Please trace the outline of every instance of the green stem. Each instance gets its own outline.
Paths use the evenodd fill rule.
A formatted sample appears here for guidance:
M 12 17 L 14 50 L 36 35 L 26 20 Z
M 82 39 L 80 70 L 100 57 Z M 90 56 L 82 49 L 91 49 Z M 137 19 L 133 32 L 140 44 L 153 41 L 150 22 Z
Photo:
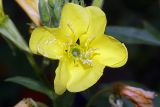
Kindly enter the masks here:
M 40 69 L 39 68 L 34 59 L 32 54 L 30 53 L 26 53 L 26 56 L 29 62 L 33 68 L 37 75 L 41 75 Z
M 38 66 L 36 63 L 34 58 L 32 54 L 30 53 L 26 53 L 26 56 L 27 58 L 34 70 L 37 75 L 38 76 L 39 76 L 41 82 L 46 83 L 47 84 L 47 88 L 48 87 L 52 90 L 53 90 L 53 88 L 46 76 L 43 72 Z M 55 93 L 52 91 L 52 95 L 51 97 L 50 95 L 51 100 L 53 101 L 51 102 L 55 101 L 56 97 Z
M 105 88 L 99 91 L 94 95 L 93 95 L 86 105 L 86 107 L 91 107 L 91 105 L 93 105 L 98 97 L 102 94 L 107 92 L 111 92 L 111 88 L 110 90 L 107 86 L 107 88 Z
M 51 88 L 50 84 L 47 78 L 44 74 L 43 72 L 36 63 L 34 58 L 32 54 L 30 53 L 26 53 L 26 56 L 29 62 L 33 68 L 36 74 L 39 78 L 41 82 L 46 83 L 49 88 Z

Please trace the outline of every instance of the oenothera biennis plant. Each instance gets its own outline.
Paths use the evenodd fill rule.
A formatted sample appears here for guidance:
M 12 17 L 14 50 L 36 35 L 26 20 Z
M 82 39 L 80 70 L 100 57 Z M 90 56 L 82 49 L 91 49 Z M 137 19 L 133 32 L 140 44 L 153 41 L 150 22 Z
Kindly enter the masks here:
M 92 6 L 87 7 L 83 7 L 79 5 L 71 3 L 66 3 L 63 8 L 61 15 L 60 23 L 58 28 L 38 27 L 32 33 L 29 44 L 31 49 L 33 53 L 42 55 L 48 58 L 59 60 L 59 64 L 56 70 L 56 75 L 54 81 L 54 86 L 56 94 L 63 94 L 67 90 L 71 92 L 78 92 L 87 89 L 96 83 L 103 74 L 103 70 L 106 66 L 115 68 L 121 66 L 125 64 L 128 58 L 128 53 L 125 45 L 114 38 L 110 36 L 104 34 L 106 23 L 106 17 L 104 12 L 100 8 Z

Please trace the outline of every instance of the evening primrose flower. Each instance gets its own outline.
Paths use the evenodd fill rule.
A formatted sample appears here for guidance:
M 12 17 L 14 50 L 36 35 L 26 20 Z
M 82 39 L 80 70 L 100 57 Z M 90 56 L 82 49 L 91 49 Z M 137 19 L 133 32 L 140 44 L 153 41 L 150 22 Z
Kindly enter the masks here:
M 87 7 L 83 7 L 79 5 L 71 3 L 66 3 L 63 8 L 61 15 L 60 24 L 58 28 L 39 27 L 35 29 L 32 33 L 29 44 L 31 49 L 33 53 L 42 55 L 48 58 L 59 60 L 59 64 L 55 72 L 56 72 L 54 83 L 55 92 L 60 95 L 64 93 L 67 90 L 71 92 L 78 92 L 87 89 L 96 83 L 103 74 L 103 70 L 106 66 L 115 68 L 123 65 L 126 63 L 128 56 L 127 50 L 124 44 L 120 43 L 119 41 L 112 37 L 104 34 L 106 23 L 106 19 L 105 14 L 100 8 L 92 6 Z

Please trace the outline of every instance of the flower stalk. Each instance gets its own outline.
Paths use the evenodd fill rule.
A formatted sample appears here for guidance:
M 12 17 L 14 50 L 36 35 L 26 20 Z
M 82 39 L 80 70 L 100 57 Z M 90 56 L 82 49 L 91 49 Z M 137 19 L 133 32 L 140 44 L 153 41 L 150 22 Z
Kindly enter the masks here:
M 112 93 L 112 91 L 109 87 L 105 87 L 107 88 L 104 88 L 99 91 L 94 95 L 92 96 L 86 105 L 86 107 L 91 107 L 93 104 L 94 106 L 94 104 L 98 98 L 99 97 L 103 94 L 109 92 L 107 93 Z

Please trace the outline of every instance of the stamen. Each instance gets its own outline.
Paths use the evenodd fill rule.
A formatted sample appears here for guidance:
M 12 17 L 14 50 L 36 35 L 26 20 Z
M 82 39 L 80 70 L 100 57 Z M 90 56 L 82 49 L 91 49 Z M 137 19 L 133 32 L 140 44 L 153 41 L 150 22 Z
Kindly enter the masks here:
M 93 65 L 93 61 L 90 59 L 85 59 L 87 60 L 82 60 L 83 65 L 84 64 L 87 64 L 91 66 Z
M 82 48 L 77 44 L 73 45 L 71 45 L 70 44 L 69 49 L 66 49 L 69 51 L 66 51 L 71 58 L 73 58 L 73 59 L 76 64 L 77 60 L 79 63 L 79 61 L 84 65 L 93 66 L 93 62 L 94 63 L 92 59 L 95 53 L 95 50 L 97 50 L 97 48 L 91 48 L 87 50 L 86 50 Z

